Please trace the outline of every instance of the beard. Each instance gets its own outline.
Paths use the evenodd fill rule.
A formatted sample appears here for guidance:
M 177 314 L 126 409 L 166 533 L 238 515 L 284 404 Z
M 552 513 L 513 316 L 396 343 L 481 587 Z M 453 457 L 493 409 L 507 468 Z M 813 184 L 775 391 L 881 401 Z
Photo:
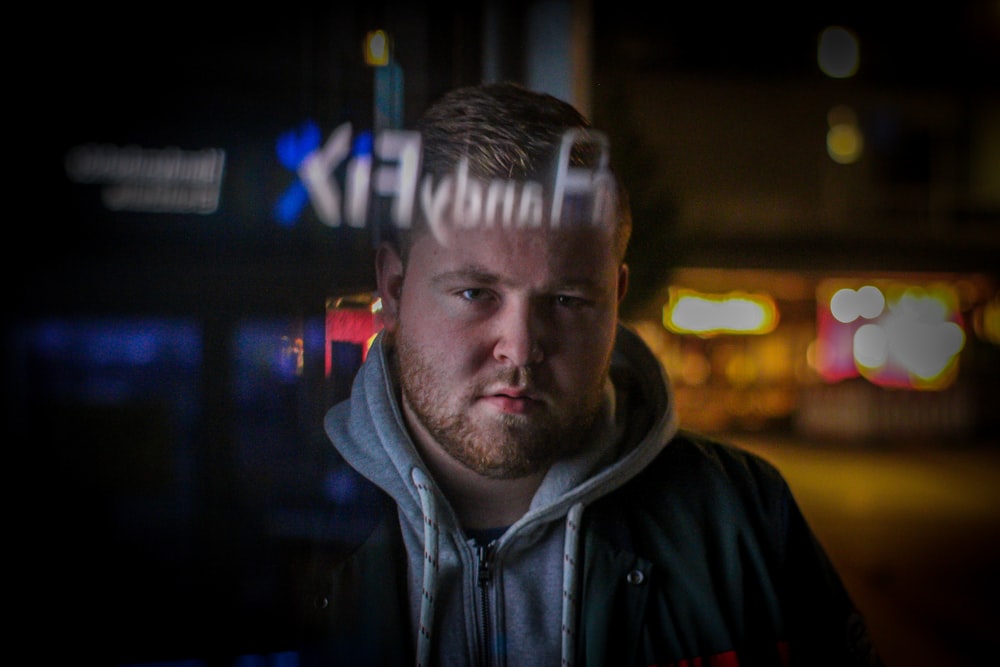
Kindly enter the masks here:
M 442 449 L 454 459 L 480 475 L 494 479 L 514 479 L 547 469 L 553 462 L 579 450 L 586 434 L 591 431 L 600 411 L 610 358 L 591 385 L 577 387 L 574 395 L 543 393 L 547 399 L 543 408 L 528 414 L 469 414 L 478 396 L 482 396 L 486 387 L 499 385 L 524 387 L 537 392 L 530 369 L 520 367 L 505 369 L 465 387 L 448 384 L 435 369 L 435 364 L 408 344 L 404 334 L 395 339 L 395 368 L 403 400 Z

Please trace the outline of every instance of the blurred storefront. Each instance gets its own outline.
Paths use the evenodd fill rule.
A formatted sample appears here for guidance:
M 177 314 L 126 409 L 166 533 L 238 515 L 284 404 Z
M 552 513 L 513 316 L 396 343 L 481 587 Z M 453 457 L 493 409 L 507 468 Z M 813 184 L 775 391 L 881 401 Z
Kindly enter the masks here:
M 875 273 L 677 268 L 662 295 L 662 319 L 637 319 L 632 324 L 657 353 L 674 383 L 682 425 L 711 432 L 744 431 L 792 434 L 811 439 L 869 443 L 888 440 L 946 446 L 953 442 L 997 438 L 997 419 L 990 407 L 1000 362 L 997 321 L 1000 298 L 996 281 L 986 274 Z

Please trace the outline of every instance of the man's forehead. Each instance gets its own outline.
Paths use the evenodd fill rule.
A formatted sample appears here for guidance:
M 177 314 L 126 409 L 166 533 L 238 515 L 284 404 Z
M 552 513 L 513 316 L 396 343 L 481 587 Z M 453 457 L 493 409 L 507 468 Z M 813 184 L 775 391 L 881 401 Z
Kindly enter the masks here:
M 461 230 L 449 236 L 445 244 L 432 235 L 424 233 L 410 254 L 410 263 L 416 262 L 421 272 L 437 281 L 439 277 L 460 278 L 482 282 L 512 282 L 525 281 L 560 285 L 594 283 L 596 276 L 610 273 L 618 266 L 610 236 L 602 230 L 550 230 L 546 229 L 524 230 L 477 230 Z
M 464 254 L 474 254 L 479 251 L 488 252 L 507 249 L 515 251 L 547 251 L 553 253 L 563 253 L 570 249 L 578 252 L 583 249 L 612 247 L 614 235 L 613 231 L 606 228 L 585 226 L 556 228 L 544 227 L 531 228 L 485 227 L 465 228 L 458 226 L 447 230 L 444 234 L 421 233 L 416 237 L 419 241 L 438 248 Z

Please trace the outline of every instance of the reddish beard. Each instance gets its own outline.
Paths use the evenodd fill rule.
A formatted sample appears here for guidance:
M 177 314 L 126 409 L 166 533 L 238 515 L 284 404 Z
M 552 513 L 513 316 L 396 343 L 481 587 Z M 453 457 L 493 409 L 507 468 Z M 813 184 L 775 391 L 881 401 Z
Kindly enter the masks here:
M 578 387 L 572 397 L 549 393 L 536 382 L 536 374 L 531 368 L 519 367 L 502 369 L 486 381 L 478 381 L 468 388 L 446 386 L 434 366 L 416 349 L 411 349 L 404 336 L 396 336 L 394 366 L 404 401 L 434 440 L 453 458 L 480 475 L 495 479 L 514 479 L 547 469 L 555 461 L 578 450 L 586 433 L 590 431 L 598 415 L 603 394 L 603 379 L 591 387 Z M 517 387 L 544 399 L 541 409 L 530 415 L 498 414 L 473 418 L 470 412 L 478 398 L 491 386 Z

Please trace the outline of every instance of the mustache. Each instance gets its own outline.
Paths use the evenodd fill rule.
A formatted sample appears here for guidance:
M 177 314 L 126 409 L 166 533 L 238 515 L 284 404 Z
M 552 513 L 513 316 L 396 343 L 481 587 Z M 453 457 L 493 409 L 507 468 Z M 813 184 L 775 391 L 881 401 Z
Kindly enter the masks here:
M 537 389 L 536 385 L 537 377 L 534 371 L 529 367 L 513 367 L 499 372 L 486 384 L 500 384 L 507 385 L 528 391 Z
M 528 366 L 515 366 L 512 368 L 505 369 L 497 373 L 495 380 L 516 387 L 527 387 L 534 383 L 535 379 L 535 373 Z

